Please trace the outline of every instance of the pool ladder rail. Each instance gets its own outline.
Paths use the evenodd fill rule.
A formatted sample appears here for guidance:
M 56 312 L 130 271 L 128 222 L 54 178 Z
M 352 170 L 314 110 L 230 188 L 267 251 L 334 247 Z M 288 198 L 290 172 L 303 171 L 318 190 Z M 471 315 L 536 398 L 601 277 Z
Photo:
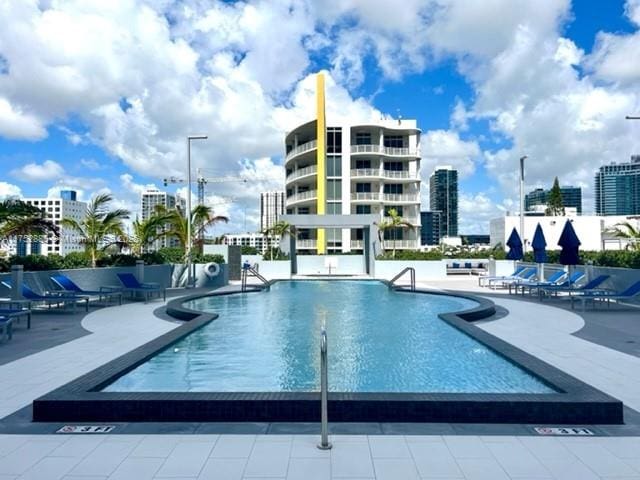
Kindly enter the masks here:
M 400 272 L 391 279 L 388 284 L 389 288 L 392 289 L 395 287 L 395 289 L 405 289 L 405 287 L 395 284 L 395 282 L 408 272 L 410 273 L 410 284 L 409 288 L 411 292 L 416 290 L 416 283 L 415 268 L 411 267 L 406 267 Z
M 320 382 L 321 404 L 321 441 L 316 447 L 321 450 L 328 450 L 332 448 L 332 444 L 329 442 L 328 433 L 328 365 L 327 342 L 326 328 L 322 327 L 321 330 L 320 355 Z
M 259 279 L 264 285 L 264 289 L 268 290 L 270 287 L 270 283 L 268 280 L 258 273 L 258 271 L 252 267 L 242 268 L 241 279 L 241 291 L 246 292 L 248 287 L 247 282 L 248 277 L 250 272 L 254 277 Z

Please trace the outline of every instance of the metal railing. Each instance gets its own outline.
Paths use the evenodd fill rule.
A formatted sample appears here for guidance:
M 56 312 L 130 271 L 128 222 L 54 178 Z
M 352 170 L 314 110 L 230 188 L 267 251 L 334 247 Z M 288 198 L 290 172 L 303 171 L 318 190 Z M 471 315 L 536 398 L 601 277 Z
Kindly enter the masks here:
M 382 154 L 390 156 L 402 156 L 419 157 L 420 155 L 417 149 L 413 149 L 402 147 L 386 147 L 375 144 L 367 144 L 363 145 L 351 145 L 351 153 L 369 153 Z
M 289 161 L 289 160 L 295 156 L 317 148 L 317 140 L 313 140 L 300 145 L 299 145 L 291 150 L 285 157 L 285 162 Z
M 416 174 L 406 170 L 395 171 L 391 170 L 383 170 L 371 168 L 367 168 L 365 169 L 351 169 L 350 173 L 352 178 L 373 177 L 383 178 L 390 179 L 403 179 L 415 181 L 418 181 L 418 178 Z
M 290 196 L 286 198 L 286 200 L 287 204 L 294 203 L 294 202 L 306 200 L 316 198 L 317 196 L 317 191 L 315 190 L 308 190 L 310 191 L 301 192 Z
M 419 200 L 418 194 L 383 194 L 382 200 L 386 202 L 418 202 Z
M 305 167 L 301 169 L 296 170 L 286 177 L 286 182 L 289 182 L 298 178 L 303 177 L 308 175 L 312 175 L 317 173 L 317 166 L 312 164 L 311 166 Z
M 416 291 L 415 269 L 412 267 L 406 267 L 389 281 L 389 287 L 391 290 L 394 286 L 396 281 L 400 279 L 405 273 L 410 272 L 410 291 Z
M 317 240 L 309 239 L 298 239 L 296 242 L 296 247 L 299 248 L 316 248 L 317 246 Z
M 268 290 L 270 289 L 270 283 L 268 280 L 258 273 L 258 271 L 252 267 L 247 268 L 243 268 L 241 278 L 241 291 L 244 292 L 247 290 L 247 280 L 250 273 L 257 278 L 265 285 L 265 289 Z
M 353 249 L 363 249 L 364 247 L 364 241 L 362 240 L 351 240 L 350 245 L 352 250 Z
M 382 194 L 375 192 L 361 192 L 357 193 L 351 193 L 351 200 L 358 201 L 381 201 Z
M 416 240 L 384 240 L 383 245 L 385 249 L 391 249 L 395 248 L 406 249 L 415 249 L 419 248 L 419 243 L 418 245 L 419 240 L 415 239 Z
M 320 354 L 320 383 L 321 405 L 321 440 L 317 447 L 322 450 L 327 450 L 333 448 L 328 438 L 328 356 L 327 337 L 324 325 L 321 329 Z

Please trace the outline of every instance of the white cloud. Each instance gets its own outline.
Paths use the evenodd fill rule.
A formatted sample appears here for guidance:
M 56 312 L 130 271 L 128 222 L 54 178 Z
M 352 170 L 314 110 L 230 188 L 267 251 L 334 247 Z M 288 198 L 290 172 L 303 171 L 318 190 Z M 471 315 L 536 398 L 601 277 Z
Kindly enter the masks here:
M 21 188 L 17 186 L 9 183 L 0 181 L 0 201 L 8 198 L 18 197 L 22 197 L 22 193 Z
M 475 160 L 480 159 L 481 151 L 476 141 L 465 141 L 460 138 L 457 132 L 449 130 L 432 130 L 422 135 L 421 142 L 422 157 L 421 170 L 422 176 L 426 181 L 433 171 L 435 166 L 440 165 L 450 165 L 454 167 L 458 170 L 461 177 L 467 177 L 474 173 L 475 169 Z
M 102 167 L 96 160 L 92 159 L 81 159 L 80 161 L 81 165 L 90 170 L 100 170 Z
M 40 119 L 33 115 L 25 112 L 19 107 L 14 107 L 7 99 L 0 97 L 0 136 L 10 139 L 27 140 L 39 140 L 46 137 L 47 133 Z
M 56 180 L 64 175 L 64 169 L 60 164 L 52 160 L 45 160 L 42 164 L 34 163 L 27 164 L 20 168 L 11 171 L 12 176 L 26 182 L 38 182 Z

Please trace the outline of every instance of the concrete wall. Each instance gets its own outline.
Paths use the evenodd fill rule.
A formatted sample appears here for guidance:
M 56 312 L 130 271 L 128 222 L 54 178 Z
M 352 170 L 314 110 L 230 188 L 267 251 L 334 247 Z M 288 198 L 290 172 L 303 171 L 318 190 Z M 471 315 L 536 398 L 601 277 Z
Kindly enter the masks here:
M 420 281 L 425 280 L 441 280 L 446 278 L 446 260 L 422 261 L 393 261 L 375 260 L 375 278 L 389 280 L 399 273 L 404 267 L 413 267 L 416 271 L 416 280 Z
M 40 271 L 34 272 L 30 271 L 24 272 L 24 281 L 31 287 L 38 292 L 53 290 L 57 288 L 50 278 L 51 275 L 62 274 L 67 276 L 82 288 L 86 290 L 97 290 L 102 286 L 121 286 L 116 273 L 131 273 L 136 275 L 136 267 L 131 267 L 119 267 L 89 268 L 62 270 Z M 164 265 L 148 265 L 144 267 L 144 275 L 141 281 L 158 283 L 163 287 L 174 287 L 184 283 L 186 276 L 184 265 L 162 264 Z M 204 272 L 204 264 L 195 264 L 194 269 L 197 287 L 207 287 L 214 288 L 228 284 L 227 265 L 220 265 L 220 274 L 215 277 L 208 277 Z M 10 297 L 9 290 L 0 284 L 0 297 Z M 11 273 L 0 274 L 0 281 L 11 278 Z
M 331 270 L 331 275 L 361 275 L 365 274 L 365 257 L 362 255 L 338 255 L 334 256 L 330 255 L 323 256 L 315 255 L 299 255 L 297 258 L 297 273 L 300 275 L 328 275 Z M 329 269 L 326 265 L 325 261 L 332 261 L 336 267 Z

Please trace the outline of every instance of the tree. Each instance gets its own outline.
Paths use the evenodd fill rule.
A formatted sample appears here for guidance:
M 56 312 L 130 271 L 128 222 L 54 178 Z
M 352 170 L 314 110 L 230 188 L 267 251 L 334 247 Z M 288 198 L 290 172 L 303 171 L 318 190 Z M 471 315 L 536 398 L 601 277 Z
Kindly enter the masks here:
M 161 208 L 158 212 L 166 212 L 168 215 L 166 223 L 170 225 L 165 235 L 175 237 L 184 250 L 186 256 L 187 245 L 190 243 L 200 248 L 202 243 L 200 239 L 204 237 L 204 233 L 207 228 L 221 222 L 228 223 L 229 219 L 224 216 L 217 216 L 213 215 L 211 207 L 203 205 L 197 205 L 191 212 L 191 239 L 189 239 L 187 217 L 185 211 L 179 207 L 171 210 L 165 210 Z
M 640 251 L 640 229 L 634 227 L 631 223 L 627 221 L 627 222 L 618 223 L 608 230 L 611 233 L 618 238 L 623 238 L 628 240 L 627 248 L 636 251 Z
M 90 254 L 92 267 L 96 268 L 96 263 L 99 253 L 112 245 L 122 243 L 122 239 L 125 238 L 123 224 L 123 220 L 128 219 L 130 212 L 124 209 L 109 210 L 108 205 L 114 198 L 108 194 L 101 194 L 92 199 L 87 208 L 84 218 L 79 222 L 73 219 L 65 218 L 60 221 L 60 225 L 76 232 L 81 238 L 80 242 L 85 245 L 85 250 Z
M 132 253 L 136 255 L 141 255 L 151 243 L 160 238 L 167 236 L 166 231 L 166 227 L 170 219 L 170 214 L 166 210 L 156 209 L 149 218 L 141 221 L 136 218 L 132 223 L 132 235 L 127 236 L 127 244 L 131 249 Z
M 18 200 L 10 200 L 0 201 L 0 239 L 6 239 L 23 236 L 43 236 L 49 233 L 59 236 L 59 229 L 54 223 L 46 218 L 46 213 L 37 207 Z
M 297 236 L 297 232 L 294 226 L 283 220 L 279 220 L 270 227 L 262 233 L 268 236 L 274 236 L 282 238 L 286 235 L 289 235 L 294 238 Z M 273 254 L 274 249 L 270 247 L 270 259 L 273 260 Z
M 553 185 L 550 191 L 547 203 L 547 207 L 544 214 L 551 216 L 564 216 L 566 213 L 563 204 L 561 189 L 560 190 L 559 182 L 556 176 Z
M 384 220 L 376 224 L 379 231 L 379 237 L 384 251 L 384 236 L 385 232 L 389 231 L 392 233 L 393 241 L 393 251 L 392 256 L 395 260 L 396 250 L 396 236 L 398 229 L 406 228 L 412 231 L 415 231 L 415 226 L 405 220 L 398 214 L 397 210 L 392 208 L 388 210 L 387 215 Z

